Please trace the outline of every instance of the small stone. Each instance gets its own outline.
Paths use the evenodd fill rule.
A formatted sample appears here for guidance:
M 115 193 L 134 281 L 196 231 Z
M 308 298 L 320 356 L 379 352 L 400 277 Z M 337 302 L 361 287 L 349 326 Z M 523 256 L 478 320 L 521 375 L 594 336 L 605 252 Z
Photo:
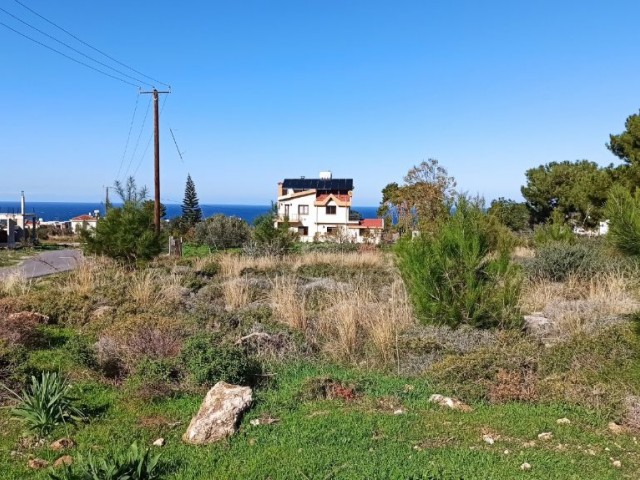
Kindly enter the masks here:
M 407 412 L 403 409 L 398 409 L 393 412 L 394 415 L 401 415 L 406 413 Z
M 455 410 L 459 410 L 465 412 L 469 412 L 473 410 L 470 406 L 455 398 L 448 397 L 438 394 L 433 394 L 429 399 L 429 403 L 436 403 L 441 406 L 450 408 Z
M 525 462 L 520 467 L 521 470 L 526 471 L 531 470 L 532 467 L 531 466 L 529 463 Z
M 495 441 L 490 435 L 483 435 L 483 437 L 482 437 L 485 443 L 490 444 L 488 445 L 492 445 L 496 442 Z
M 58 468 L 64 466 L 68 466 L 73 464 L 73 459 L 72 457 L 68 455 L 64 455 L 56 460 L 53 464 L 53 468 Z
M 50 444 L 49 448 L 54 451 L 58 451 L 74 447 L 75 443 L 71 439 L 67 438 L 60 438 Z
M 612 465 L 616 468 L 621 468 L 622 465 L 620 460 L 616 460 L 612 462 Z
M 34 458 L 29 460 L 27 464 L 28 468 L 35 470 L 39 470 L 45 468 L 49 466 L 49 462 L 45 460 L 38 458 Z
M 587 449 L 586 452 L 587 453 L 592 456 L 596 456 L 597 452 L 596 454 L 595 450 L 591 449 Z
M 523 443 L 523 447 L 527 448 L 534 447 L 536 444 L 537 443 L 533 440 Z
M 553 438 L 553 434 L 550 432 L 545 432 L 538 434 L 538 439 L 545 441 L 551 440 Z
M 605 447 L 605 449 L 604 450 L 608 452 L 610 451 L 610 448 L 609 447 Z
M 155 440 L 152 445 L 155 446 L 162 447 L 164 446 L 166 442 L 164 438 L 159 438 Z
M 503 453 L 504 455 L 508 455 L 510 454 L 510 450 L 506 449 L 506 451 L 505 449 Z
M 557 424 L 562 425 L 567 425 L 571 423 L 571 422 L 568 418 L 564 417 L 566 418 L 561 418 L 556 421 Z
M 621 434 L 624 432 L 624 427 L 614 422 L 609 422 L 608 427 L 609 430 L 616 435 Z

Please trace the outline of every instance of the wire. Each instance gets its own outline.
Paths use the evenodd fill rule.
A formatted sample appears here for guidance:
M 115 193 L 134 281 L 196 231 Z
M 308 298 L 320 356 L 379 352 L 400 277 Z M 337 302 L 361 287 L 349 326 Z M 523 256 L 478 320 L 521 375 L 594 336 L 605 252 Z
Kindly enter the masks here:
M 122 169 L 128 148 L 130 140 L 132 130 L 134 123 L 140 96 L 139 92 L 136 96 L 136 101 L 135 103 L 133 115 L 130 123 L 130 127 L 128 133 L 123 154 L 121 160 L 117 175 L 116 174 L 116 179 L 119 179 L 120 173 Z
M 135 146 L 133 150 L 126 170 L 124 176 L 126 177 L 129 172 L 135 155 L 137 151 L 147 118 L 150 110 L 151 102 L 151 98 L 149 98 L 147 108 L 141 126 L 140 131 L 137 138 Z
M 64 46 L 88 59 L 116 72 L 121 75 L 128 78 L 146 85 L 153 87 L 154 85 L 139 79 L 117 69 L 88 55 L 66 43 L 47 33 L 32 25 L 0 7 L 0 11 L 1 11 L 18 21 L 32 29 Z
M 162 82 L 140 72 L 132 67 L 119 61 L 111 56 L 87 43 L 76 36 L 62 27 L 38 13 L 18 0 L 13 0 L 17 3 L 29 11 L 70 36 L 79 42 L 113 61 L 122 66 L 144 77 L 157 83 L 165 86 L 171 88 L 169 84 Z
M 139 160 L 135 170 L 134 169 L 133 176 L 135 177 L 136 174 L 141 165 L 142 162 L 148 150 L 150 145 L 153 138 L 153 135 L 151 135 L 148 141 L 145 149 L 142 155 Z M 164 110 L 164 109 L 168 96 L 167 94 L 164 98 L 160 111 L 161 115 Z
M 27 39 L 44 47 L 68 59 L 102 74 L 109 77 L 120 81 L 124 83 L 135 87 L 140 88 L 140 84 L 135 84 L 106 72 L 95 67 L 70 56 L 25 34 L 17 30 L 2 22 L 0 22 L 0 25 Z

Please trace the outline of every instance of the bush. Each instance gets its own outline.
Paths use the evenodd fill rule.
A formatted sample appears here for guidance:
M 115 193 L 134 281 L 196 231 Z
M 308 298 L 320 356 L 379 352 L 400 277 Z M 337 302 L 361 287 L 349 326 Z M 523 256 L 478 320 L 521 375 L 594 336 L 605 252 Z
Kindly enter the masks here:
M 221 249 L 236 248 L 240 247 L 247 242 L 250 237 L 250 226 L 243 220 L 235 216 L 228 217 L 221 214 L 217 214 L 195 225 L 195 240 L 197 244 L 208 246 L 213 249 Z
M 534 244 L 539 247 L 553 243 L 557 243 L 572 244 L 576 242 L 576 237 L 570 226 L 565 223 L 561 212 L 557 210 L 553 212 L 550 220 L 546 225 L 538 226 L 534 230 Z
M 174 361 L 163 359 L 157 360 L 145 358 L 138 365 L 135 374 L 131 379 L 131 383 L 134 387 L 139 397 L 151 400 L 167 397 L 176 391 L 181 375 Z
M 95 230 L 85 229 L 80 233 L 84 243 L 85 252 L 99 255 L 103 255 L 130 263 L 142 260 L 150 260 L 162 252 L 163 244 L 160 236 L 155 233 L 153 211 L 148 205 L 140 202 L 127 201 L 121 208 L 111 208 L 105 217 L 98 222 Z
M 465 324 L 477 327 L 517 326 L 522 323 L 517 306 L 521 283 L 521 276 L 516 266 L 511 263 L 507 246 L 497 247 L 488 222 L 479 204 L 460 197 L 454 212 L 433 235 L 424 235 L 413 240 L 407 239 L 400 242 L 396 250 L 399 268 L 404 278 L 417 315 L 425 323 L 444 324 L 454 327 Z
M 616 186 L 611 189 L 608 200 L 605 212 L 605 216 L 609 219 L 609 230 L 607 236 L 608 242 L 621 253 L 632 256 L 640 256 L 640 189 L 636 190 L 635 195 L 633 195 L 622 186 Z
M 95 368 L 98 364 L 95 349 L 87 337 L 78 335 L 73 336 L 66 342 L 65 347 L 68 354 L 71 359 L 78 364 L 90 368 Z
M 57 373 L 43 372 L 38 380 L 35 376 L 31 376 L 31 383 L 21 395 L 13 394 L 20 402 L 18 406 L 12 410 L 12 415 L 16 418 L 23 420 L 27 424 L 28 428 L 35 431 L 41 435 L 47 435 L 55 427 L 61 424 L 83 419 L 84 415 L 74 404 L 75 399 L 70 396 L 71 386 Z
M 247 244 L 243 250 L 244 254 L 252 257 L 263 256 L 282 256 L 292 251 L 297 237 L 295 233 L 291 232 L 287 223 L 279 224 L 277 228 L 274 224 L 274 217 L 270 214 L 265 214 L 255 219 L 254 226 L 251 237 L 251 241 Z
M 199 334 L 188 339 L 183 348 L 181 356 L 183 362 L 195 383 L 211 385 L 219 381 L 241 384 L 253 384 L 255 374 L 260 370 L 256 361 L 249 357 L 243 349 L 234 346 L 222 345 L 218 337 L 210 334 Z
M 597 248 L 591 248 L 582 244 L 551 243 L 544 246 L 537 251 L 535 257 L 528 260 L 524 264 L 529 278 L 561 282 L 571 276 L 577 276 L 588 278 L 598 273 L 604 272 L 609 269 L 610 263 Z

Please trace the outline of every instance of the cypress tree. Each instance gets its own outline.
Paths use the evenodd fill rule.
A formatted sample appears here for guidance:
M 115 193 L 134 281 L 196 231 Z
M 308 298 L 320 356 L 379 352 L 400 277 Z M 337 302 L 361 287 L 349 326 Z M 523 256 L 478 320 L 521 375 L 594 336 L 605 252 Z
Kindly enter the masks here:
M 193 226 L 202 220 L 202 214 L 194 183 L 189 174 L 187 178 L 185 192 L 182 207 L 182 219 L 185 225 L 189 227 Z

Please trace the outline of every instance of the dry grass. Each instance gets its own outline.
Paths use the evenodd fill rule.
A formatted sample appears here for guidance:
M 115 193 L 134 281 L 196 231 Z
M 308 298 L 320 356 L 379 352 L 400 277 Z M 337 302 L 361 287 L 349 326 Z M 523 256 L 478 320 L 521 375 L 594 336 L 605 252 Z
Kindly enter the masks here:
M 607 324 L 623 315 L 631 314 L 639 309 L 640 305 L 635 296 L 636 287 L 630 277 L 620 272 L 601 273 L 589 279 L 571 277 L 562 283 L 546 281 L 531 281 L 525 284 L 521 295 L 520 306 L 524 313 L 539 313 L 551 320 L 553 325 L 548 335 L 550 339 L 561 339 L 583 331 L 588 332 Z
M 522 260 L 531 259 L 535 257 L 535 249 L 521 246 L 516 246 L 511 257 L 515 260 Z
M 129 292 L 136 305 L 143 308 L 149 308 L 158 302 L 160 298 L 159 291 L 159 278 L 158 274 L 152 271 L 141 271 L 134 274 L 131 279 L 131 286 Z
M 237 278 L 242 274 L 243 270 L 251 268 L 258 270 L 265 270 L 274 268 L 279 264 L 279 258 L 267 256 L 263 257 L 253 257 L 231 254 L 225 254 L 220 256 L 220 271 L 222 275 L 228 278 Z
M 271 292 L 271 302 L 273 314 L 278 321 L 293 328 L 306 332 L 307 326 L 307 304 L 306 297 L 303 293 L 299 291 L 298 284 L 296 277 L 289 275 L 276 277 L 273 283 L 273 288 Z
M 248 276 L 233 279 L 226 281 L 222 284 L 222 291 L 226 310 L 233 310 L 245 307 L 253 301 L 253 298 L 251 285 Z
M 339 267 L 359 268 L 374 267 L 378 267 L 383 265 L 384 259 L 383 254 L 377 250 L 373 251 L 336 253 L 330 252 L 309 252 L 291 258 L 290 261 L 294 269 L 309 265 L 327 264 Z
M 11 296 L 18 295 L 26 295 L 31 290 L 32 282 L 28 279 L 20 272 L 16 271 L 11 273 L 2 279 L 0 286 L 0 290 L 3 294 Z

